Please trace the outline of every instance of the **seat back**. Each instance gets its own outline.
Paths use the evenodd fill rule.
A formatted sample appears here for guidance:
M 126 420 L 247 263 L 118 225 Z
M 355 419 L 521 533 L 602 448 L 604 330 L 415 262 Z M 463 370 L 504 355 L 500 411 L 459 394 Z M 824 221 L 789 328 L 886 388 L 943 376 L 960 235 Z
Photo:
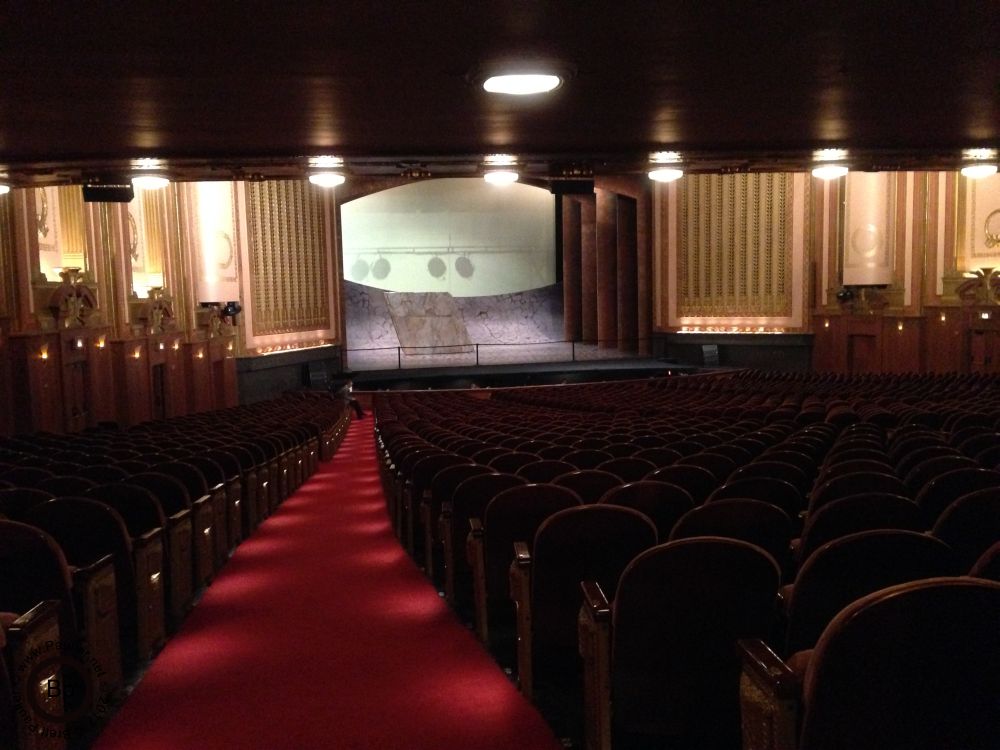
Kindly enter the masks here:
M 880 588 L 928 577 L 954 575 L 959 572 L 955 556 L 946 544 L 928 535 L 905 530 L 875 530 L 851 534 L 832 541 L 816 550 L 803 565 L 796 578 L 788 609 L 788 626 L 785 651 L 789 654 L 813 647 L 825 628 L 841 609 L 851 602 Z
M 904 477 L 904 482 L 914 495 L 918 492 L 931 480 L 940 475 L 952 470 L 964 468 L 979 468 L 979 464 L 970 457 L 959 455 L 942 455 L 936 457 L 928 458 L 913 466 Z
M 36 506 L 53 499 L 56 496 L 42 490 L 31 488 L 14 487 L 9 489 L 0 489 L 0 514 L 11 520 L 22 520 L 25 514 Z
M 960 468 L 941 474 L 924 485 L 916 497 L 916 502 L 924 511 L 926 518 L 934 522 L 949 505 L 961 496 L 980 489 L 1000 486 L 1000 472 L 986 469 L 972 468 Z
M 1000 584 L 967 578 L 933 578 L 885 588 L 853 602 L 837 615 L 820 637 L 802 684 L 804 706 L 800 748 L 804 750 L 883 750 L 890 747 L 911 750 L 938 750 L 943 747 L 982 750 L 996 749 L 1000 725 Z
M 735 643 L 739 638 L 764 637 L 773 624 L 779 577 L 778 565 L 766 552 L 746 542 L 708 536 L 665 543 L 639 554 L 623 572 L 613 606 L 612 702 L 616 733 L 666 736 L 677 739 L 677 747 L 704 747 L 714 745 L 708 737 L 738 743 L 739 729 L 738 687 L 740 666 Z
M 971 568 L 969 574 L 972 577 L 984 578 L 993 581 L 1000 582 L 1000 540 L 986 550 Z
M 575 449 L 560 458 L 581 470 L 594 469 L 600 464 L 613 458 L 611 454 L 601 450 L 595 449 Z
M 683 488 L 691 495 L 693 502 L 697 505 L 701 504 L 720 483 L 712 473 L 700 466 L 676 464 L 661 468 L 647 475 L 646 479 L 662 482 L 666 482 Z
M 824 505 L 837 499 L 865 492 L 880 492 L 910 497 L 911 493 L 901 480 L 894 475 L 882 472 L 870 472 L 866 471 L 847 474 L 838 476 L 816 486 L 811 493 L 809 501 L 809 513 L 816 511 Z
M 531 462 L 520 467 L 515 473 L 532 483 L 549 482 L 560 476 L 577 470 L 575 466 L 567 462 L 555 459 L 542 459 Z
M 805 506 L 805 500 L 799 491 L 793 486 L 781 479 L 765 477 L 746 477 L 725 484 L 713 491 L 709 499 L 710 502 L 727 499 L 740 498 L 759 500 L 767 502 L 778 507 L 791 518 L 796 518 Z
M 690 465 L 702 467 L 709 471 L 719 483 L 724 482 L 738 466 L 737 462 L 732 458 L 721 453 L 714 452 L 714 448 L 683 457 L 677 461 L 675 465 Z
M 68 563 L 58 542 L 47 533 L 35 526 L 15 521 L 0 520 L 0 610 L 24 614 L 42 600 L 52 599 L 60 601 L 60 635 L 74 645 L 79 635 L 73 597 L 73 585 Z
M 975 491 L 960 497 L 950 504 L 938 518 L 931 531 L 932 535 L 948 544 L 956 554 L 960 570 L 968 570 L 991 545 L 1000 540 L 1000 485 Z
M 660 541 L 668 540 L 671 531 L 679 518 L 694 507 L 690 494 L 681 487 L 664 482 L 647 480 L 618 485 L 604 494 L 598 502 L 602 504 L 611 504 L 633 509 L 645 515 L 655 524 Z
M 589 504 L 596 503 L 607 491 L 624 483 L 622 479 L 616 475 L 609 472 L 596 469 L 580 470 L 561 475 L 552 481 L 552 485 L 568 488 L 578 495 L 583 502 Z
M 172 516 L 191 507 L 191 497 L 184 483 L 172 476 L 158 472 L 152 471 L 132 475 L 129 479 L 129 483 L 146 489 L 153 493 L 159 501 L 166 516 Z
M 489 503 L 483 515 L 486 575 L 486 591 L 489 599 L 510 605 L 508 594 L 508 579 L 509 569 L 513 556 L 513 542 L 530 542 L 543 521 L 557 511 L 582 504 L 580 498 L 570 489 L 550 484 L 527 484 L 509 488 L 497 494 Z
M 731 498 L 709 502 L 689 511 L 677 521 L 669 537 L 670 541 L 702 536 L 711 536 L 742 540 L 763 548 L 783 569 L 787 564 L 792 533 L 792 523 L 787 514 L 776 506 L 759 500 L 740 498 Z
M 516 451 L 509 451 L 492 459 L 489 464 L 491 469 L 504 473 L 516 473 L 518 469 L 528 464 L 539 460 L 538 456 L 532 453 Z
M 574 690 L 579 690 L 579 662 L 577 640 L 577 619 L 582 600 L 580 581 L 596 580 L 609 598 L 614 596 L 622 572 L 630 561 L 641 552 L 655 545 L 657 541 L 656 529 L 647 517 L 633 509 L 607 504 L 570 507 L 553 514 L 543 521 L 534 537 L 531 576 L 532 621 L 535 673 L 542 681 L 556 682 Z
M 902 496 L 885 493 L 870 492 L 854 495 L 831 502 L 809 516 L 802 533 L 797 554 L 798 560 L 803 563 L 818 548 L 830 541 L 857 532 L 880 529 L 897 529 L 915 531 L 925 531 L 928 525 L 919 507 L 911 500 Z
M 595 468 L 600 471 L 605 471 L 617 476 L 624 482 L 632 482 L 641 480 L 650 473 L 658 468 L 653 462 L 637 457 L 617 457 L 603 462 Z
M 808 475 L 797 466 L 783 461 L 760 459 L 741 467 L 730 475 L 729 481 L 734 482 L 746 478 L 760 477 L 778 479 L 786 482 L 793 486 L 803 495 L 808 491 L 810 483 Z

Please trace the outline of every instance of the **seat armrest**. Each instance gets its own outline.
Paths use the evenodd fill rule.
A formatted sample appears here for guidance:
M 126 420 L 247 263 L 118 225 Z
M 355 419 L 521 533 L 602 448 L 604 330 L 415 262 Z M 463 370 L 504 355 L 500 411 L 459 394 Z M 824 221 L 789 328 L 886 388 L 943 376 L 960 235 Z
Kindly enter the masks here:
M 526 542 L 514 542 L 514 564 L 520 568 L 530 568 L 532 561 L 531 553 Z
M 13 621 L 7 629 L 8 634 L 16 631 L 29 638 L 39 628 L 44 627 L 54 621 L 57 625 L 60 605 L 59 600 L 46 600 L 39 603 Z
M 582 581 L 583 602 L 578 617 L 578 648 L 583 661 L 584 715 L 584 737 L 586 750 L 611 750 L 611 609 L 606 597 L 596 581 Z
M 488 646 L 489 642 L 488 612 L 486 588 L 484 527 L 480 518 L 471 518 L 470 523 L 470 531 L 466 540 L 466 556 L 472 571 L 476 632 L 481 641 Z
M 478 518 L 469 518 L 470 535 L 476 538 L 483 538 L 484 530 L 482 519 Z
M 792 670 L 760 639 L 738 641 L 738 647 L 742 662 L 742 672 L 740 682 L 740 701 L 744 750 L 797 750 L 802 683 L 799 675 Z
M 609 603 L 599 584 L 595 581 L 582 581 L 581 586 L 583 597 L 583 609 L 589 618 L 595 622 L 609 622 L 611 613 Z
M 514 557 L 509 570 L 509 584 L 510 596 L 515 606 L 516 615 L 518 684 L 523 695 L 531 701 L 533 694 L 533 663 L 531 581 L 531 556 L 528 546 L 525 542 L 514 542 Z

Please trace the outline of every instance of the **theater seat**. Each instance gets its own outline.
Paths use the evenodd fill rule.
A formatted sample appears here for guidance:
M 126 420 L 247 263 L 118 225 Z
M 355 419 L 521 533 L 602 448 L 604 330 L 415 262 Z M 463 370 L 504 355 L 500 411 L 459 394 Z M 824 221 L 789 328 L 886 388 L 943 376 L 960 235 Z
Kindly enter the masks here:
M 931 534 L 949 545 L 955 552 L 960 570 L 968 570 L 991 545 L 1000 540 L 1000 486 L 981 489 L 959 497 L 944 510 L 934 525 Z
M 599 500 L 599 504 L 612 504 L 634 509 L 648 517 L 656 526 L 659 540 L 666 541 L 669 537 L 670 533 L 679 518 L 694 507 L 690 494 L 681 487 L 664 482 L 644 480 L 629 483 L 612 488 Z
M 582 504 L 579 496 L 570 489 L 550 484 L 526 484 L 501 491 L 490 500 L 481 519 L 471 518 L 467 547 L 467 558 L 472 570 L 475 607 L 476 631 L 483 643 L 490 645 L 490 624 L 513 625 L 513 609 L 509 597 L 509 568 L 514 556 L 514 543 L 533 538 L 542 522 L 557 511 Z
M 657 532 L 650 519 L 635 510 L 608 504 L 572 507 L 555 513 L 542 522 L 532 541 L 516 541 L 514 559 L 510 569 L 510 593 L 517 611 L 517 672 L 520 689 L 525 696 L 532 698 L 534 683 L 539 682 L 579 696 L 580 677 L 577 636 L 577 619 L 581 604 L 580 580 L 595 580 L 613 598 L 622 571 L 635 556 L 657 543 Z
M 842 608 L 856 599 L 884 587 L 927 577 L 955 575 L 960 572 L 954 554 L 946 544 L 928 535 L 905 530 L 874 530 L 847 535 L 823 545 L 806 560 L 792 585 L 783 590 L 788 618 L 785 652 L 789 655 L 813 647 L 823 630 Z
M 930 578 L 880 589 L 849 604 L 833 618 L 819 639 L 802 679 L 760 641 L 740 643 L 744 664 L 741 685 L 744 750 L 888 750 L 996 749 L 1000 718 L 1000 584 L 971 578 Z
M 607 491 L 624 483 L 623 479 L 611 472 L 595 469 L 580 470 L 561 475 L 552 481 L 554 485 L 567 488 L 577 494 L 584 503 L 591 504 L 596 503 Z
M 985 551 L 971 568 L 969 574 L 972 577 L 984 578 L 990 580 L 1000 583 L 1000 540 Z
M 585 667 L 586 747 L 592 750 L 607 750 L 612 746 L 699 748 L 731 747 L 738 743 L 740 731 L 738 692 L 740 661 L 736 646 L 738 639 L 763 637 L 773 625 L 780 572 L 774 560 L 761 549 L 743 541 L 706 537 L 664 543 L 638 555 L 624 571 L 612 603 L 595 582 L 583 582 L 584 603 L 581 609 L 579 639 Z

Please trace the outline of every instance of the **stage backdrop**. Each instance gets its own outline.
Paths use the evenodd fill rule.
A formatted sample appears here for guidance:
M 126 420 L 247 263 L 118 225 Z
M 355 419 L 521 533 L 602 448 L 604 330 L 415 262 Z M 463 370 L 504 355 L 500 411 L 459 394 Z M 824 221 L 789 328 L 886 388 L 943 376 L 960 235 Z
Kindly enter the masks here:
M 517 183 L 506 186 L 494 186 L 478 178 L 444 178 L 423 181 L 392 188 L 344 203 L 341 207 L 343 279 L 388 291 L 403 292 L 447 292 L 457 298 L 501 295 L 549 286 L 555 282 L 555 197 L 546 190 Z

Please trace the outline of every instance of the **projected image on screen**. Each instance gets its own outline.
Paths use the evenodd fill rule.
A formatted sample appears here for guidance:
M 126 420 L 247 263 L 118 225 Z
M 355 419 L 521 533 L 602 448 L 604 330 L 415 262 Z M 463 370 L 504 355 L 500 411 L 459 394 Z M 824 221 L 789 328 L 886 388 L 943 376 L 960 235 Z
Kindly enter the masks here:
M 447 292 L 457 298 L 503 294 L 539 288 L 555 283 L 554 197 L 546 190 L 517 183 L 499 188 L 477 178 L 433 179 L 386 190 L 342 204 L 343 272 L 346 280 L 386 290 L 401 292 Z

